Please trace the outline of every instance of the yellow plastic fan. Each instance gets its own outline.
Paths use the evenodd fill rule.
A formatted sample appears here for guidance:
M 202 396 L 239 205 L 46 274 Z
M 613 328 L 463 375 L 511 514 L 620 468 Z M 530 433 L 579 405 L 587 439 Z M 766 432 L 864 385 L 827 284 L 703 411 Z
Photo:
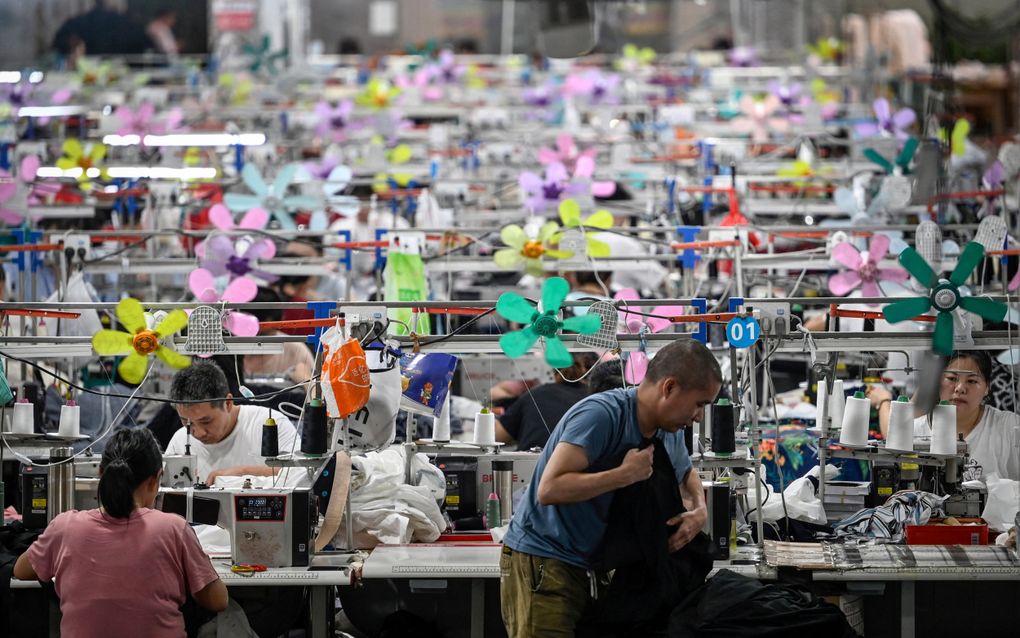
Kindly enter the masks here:
M 372 187 L 374 192 L 379 193 L 383 193 L 389 191 L 391 186 L 391 181 L 399 188 L 407 188 L 415 176 L 411 173 L 387 173 L 381 172 L 375 174 Z M 400 144 L 395 147 L 386 151 L 385 155 L 387 162 L 390 166 L 399 166 L 407 163 L 412 159 L 413 153 L 411 147 L 405 144 Z M 380 138 L 379 143 L 383 143 Z
M 357 105 L 376 110 L 384 109 L 392 106 L 393 100 L 400 94 L 401 89 L 377 78 L 373 78 L 367 84 L 362 92 L 354 98 Z
M 544 272 L 541 256 L 546 255 L 558 259 L 570 258 L 574 253 L 552 249 L 546 245 L 559 229 L 557 222 L 548 221 L 541 226 L 536 236 L 529 236 L 523 228 L 516 224 L 511 224 L 502 228 L 500 235 L 501 239 L 508 247 L 498 250 L 494 253 L 494 261 L 499 267 L 514 268 L 524 261 L 527 273 L 536 276 L 542 276 Z
M 92 341 L 93 348 L 98 354 L 106 356 L 127 355 L 118 366 L 118 371 L 124 380 L 133 384 L 141 383 L 147 373 L 149 362 L 148 356 L 153 353 L 168 365 L 174 368 L 184 368 L 190 365 L 191 359 L 160 343 L 161 339 L 178 332 L 188 325 L 188 317 L 183 310 L 173 310 L 152 330 L 148 330 L 145 313 L 140 302 L 132 298 L 125 298 L 118 303 L 116 315 L 121 324 L 130 332 L 104 329 L 94 335 Z
M 563 228 L 581 228 L 585 230 L 592 229 L 605 230 L 611 228 L 614 221 L 611 212 L 604 210 L 600 210 L 587 217 L 582 221 L 579 203 L 572 199 L 567 199 L 559 204 L 559 213 Z M 610 256 L 610 246 L 606 243 L 592 237 L 593 233 L 585 232 L 588 255 L 593 258 L 606 257 Z M 551 242 L 559 244 L 564 234 L 560 232 L 552 237 Z

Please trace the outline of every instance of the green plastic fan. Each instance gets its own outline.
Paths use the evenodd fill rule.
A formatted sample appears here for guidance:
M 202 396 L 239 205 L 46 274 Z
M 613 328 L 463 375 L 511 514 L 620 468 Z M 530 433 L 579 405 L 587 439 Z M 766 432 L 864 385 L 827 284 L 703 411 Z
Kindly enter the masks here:
M 895 159 L 895 164 L 872 148 L 865 149 L 863 153 L 867 158 L 881 167 L 888 175 L 897 174 L 901 174 L 905 175 L 910 173 L 910 165 L 919 144 L 919 140 L 914 137 L 910 137 L 906 141 L 902 150 Z
M 559 308 L 569 292 L 569 285 L 562 277 L 551 277 L 544 282 L 542 293 L 541 311 L 532 306 L 530 302 L 517 293 L 510 292 L 502 294 L 497 301 L 496 312 L 509 321 L 528 325 L 524 329 L 504 334 L 498 341 L 502 350 L 509 358 L 517 358 L 526 354 L 541 336 L 545 341 L 545 358 L 548 364 L 555 368 L 569 367 L 573 362 L 572 356 L 558 336 L 561 329 L 573 331 L 582 334 L 593 334 L 601 328 L 602 320 L 599 315 L 592 313 L 563 320 L 558 319 Z
M 885 319 L 891 323 L 902 322 L 923 314 L 934 308 L 937 312 L 933 337 L 933 350 L 939 355 L 950 356 L 953 350 L 954 336 L 952 311 L 959 307 L 992 321 L 1002 321 L 1008 310 L 1006 305 L 981 297 L 963 296 L 959 289 L 984 258 L 984 247 L 976 242 L 970 242 L 965 247 L 949 279 L 941 278 L 915 249 L 907 247 L 900 253 L 899 262 L 916 280 L 929 289 L 929 296 L 908 298 L 888 305 L 882 311 Z

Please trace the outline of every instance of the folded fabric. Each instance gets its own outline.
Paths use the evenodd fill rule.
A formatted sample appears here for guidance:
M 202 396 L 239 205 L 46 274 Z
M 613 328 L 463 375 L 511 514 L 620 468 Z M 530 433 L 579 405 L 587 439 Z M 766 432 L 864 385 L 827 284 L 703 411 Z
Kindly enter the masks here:
M 846 539 L 873 539 L 879 542 L 902 543 L 905 536 L 905 525 L 910 524 L 924 525 L 933 515 L 944 516 L 944 511 L 942 506 L 947 497 L 920 491 L 902 491 L 892 495 L 883 506 L 863 509 L 833 525 L 835 536 Z

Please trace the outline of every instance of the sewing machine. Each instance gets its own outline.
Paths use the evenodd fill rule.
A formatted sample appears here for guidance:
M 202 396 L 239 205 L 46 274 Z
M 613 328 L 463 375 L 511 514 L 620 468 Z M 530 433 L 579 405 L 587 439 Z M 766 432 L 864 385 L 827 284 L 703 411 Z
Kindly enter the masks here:
M 166 490 L 162 492 L 162 510 L 183 515 L 189 522 L 216 525 L 228 531 L 231 542 L 231 557 L 234 564 L 258 564 L 274 567 L 308 566 L 312 529 L 314 524 L 311 494 L 307 488 L 213 488 L 204 489 L 190 488 L 179 490 Z

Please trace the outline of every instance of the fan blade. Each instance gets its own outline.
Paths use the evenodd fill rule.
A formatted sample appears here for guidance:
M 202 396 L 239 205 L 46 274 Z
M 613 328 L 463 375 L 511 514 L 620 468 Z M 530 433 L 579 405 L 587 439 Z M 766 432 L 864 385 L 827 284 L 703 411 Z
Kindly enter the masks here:
M 863 155 L 870 160 L 881 167 L 887 174 L 891 174 L 893 171 L 893 164 L 873 149 L 869 148 L 863 151 Z
M 888 236 L 880 233 L 874 235 L 869 245 L 869 258 L 872 263 L 877 264 L 888 254 L 889 247 L 891 242 Z
M 575 253 L 570 251 L 564 251 L 553 249 L 546 249 L 544 254 L 556 260 L 568 259 L 574 256 Z
M 258 287 L 254 281 L 246 277 L 239 277 L 230 282 L 222 294 L 222 300 L 229 303 L 246 303 L 255 298 L 258 293 Z
M 932 343 L 933 345 L 933 351 L 942 356 L 948 356 L 952 354 L 954 341 L 953 318 L 951 312 L 940 312 L 936 320 Z
M 245 251 L 243 257 L 250 260 L 265 260 L 272 259 L 276 254 L 276 247 L 274 241 L 267 239 L 254 241 Z
M 269 190 L 261 174 L 253 163 L 246 163 L 242 170 L 241 176 L 244 183 L 257 197 L 264 197 L 268 194 Z M 228 206 L 231 204 L 228 201 Z
M 673 325 L 667 317 L 679 316 L 684 314 L 685 310 L 684 306 L 661 306 L 655 308 L 651 314 L 658 315 L 657 317 L 649 317 L 645 319 L 649 330 L 653 333 L 659 333 Z
M 191 358 L 178 353 L 171 348 L 164 346 L 159 346 L 155 352 L 156 356 L 169 366 L 173 368 L 179 369 L 188 367 L 191 363 Z
M 624 371 L 624 378 L 627 383 L 634 385 L 640 384 L 647 372 L 648 364 L 648 359 L 645 353 L 638 351 L 628 355 Z
M 988 299 L 984 297 L 973 297 L 963 297 L 960 301 L 960 306 L 970 312 L 978 315 L 990 321 L 998 322 L 1003 320 L 1008 312 L 1008 308 L 1005 304 Z
M 215 280 L 211 272 L 203 268 L 199 268 L 194 270 L 189 274 L 188 279 L 189 288 L 198 301 L 205 303 L 212 303 L 218 300 L 219 296 L 216 291 Z
M 259 207 L 255 207 L 248 210 L 244 215 L 238 225 L 239 229 L 250 230 L 261 229 L 265 227 L 269 220 L 269 216 L 266 210 Z
M 588 313 L 580 316 L 569 317 L 562 322 L 562 326 L 564 330 L 568 330 L 582 334 L 592 334 L 598 331 L 602 326 L 602 316 L 592 313 Z
M 929 288 L 933 287 L 937 283 L 938 279 L 936 274 L 925 260 L 920 255 L 915 249 L 908 247 L 900 253 L 898 260 L 902 266 L 921 284 Z
M 588 256 L 594 258 L 602 258 L 611 256 L 611 248 L 609 244 L 600 240 L 594 238 L 590 232 L 587 236 L 587 246 Z
M 523 324 L 530 323 L 538 311 L 525 299 L 521 295 L 512 292 L 508 292 L 503 294 L 497 299 L 496 310 L 499 315 L 510 321 Z
M 954 284 L 958 286 L 963 285 L 972 272 L 974 271 L 984 258 L 984 248 L 980 243 L 974 242 L 969 242 L 965 247 L 958 260 L 957 266 L 953 271 L 949 279 Z
M 609 229 L 613 224 L 613 216 L 609 211 L 603 210 L 599 210 L 589 216 L 583 221 L 583 225 L 587 228 Z
M 524 230 L 518 224 L 509 224 L 501 229 L 500 234 L 500 238 L 503 243 L 510 248 L 520 250 L 529 239 Z
M 92 339 L 92 344 L 93 348 L 98 354 L 106 356 L 119 355 L 133 352 L 133 335 L 126 332 L 104 329 L 96 333 Z
M 129 297 L 119 301 L 116 310 L 116 315 L 121 324 L 132 334 L 136 333 L 146 328 L 146 321 L 144 311 L 140 302 L 136 299 Z
M 499 343 L 502 350 L 509 358 L 517 358 L 527 353 L 538 339 L 539 336 L 530 326 L 522 330 L 507 333 L 500 337 Z
M 884 307 L 882 313 L 886 320 L 891 323 L 896 323 L 908 320 L 925 313 L 931 308 L 931 301 L 926 297 L 914 297 L 900 300 Z
M 121 377 L 130 384 L 140 384 L 145 377 L 148 366 L 148 357 L 134 352 L 122 360 L 118 367 L 118 371 Z
M 916 151 L 920 141 L 914 137 L 909 137 L 906 141 L 902 150 L 896 160 L 896 164 L 906 171 Z
M 286 165 L 280 169 L 273 182 L 271 193 L 278 198 L 283 198 L 299 167 L 297 163 L 291 163 Z
M 182 310 L 178 309 L 172 311 L 166 315 L 160 323 L 155 327 L 154 332 L 158 334 L 161 338 L 171 335 L 180 331 L 188 325 L 188 315 Z
M 210 221 L 217 229 L 225 231 L 232 230 L 235 226 L 233 216 L 228 207 L 222 204 L 216 204 L 210 208 L 208 216 Z
M 545 338 L 545 360 L 551 367 L 558 368 L 567 368 L 573 365 L 573 358 L 564 344 L 556 337 Z
M 253 337 L 257 335 L 260 327 L 259 320 L 254 316 L 247 313 L 236 311 L 231 311 L 223 321 L 223 325 L 229 332 L 235 336 Z
M 559 229 L 559 225 L 553 221 L 548 221 L 543 224 L 540 229 L 537 236 L 536 241 L 543 244 L 547 242 L 556 234 Z
M 254 195 L 231 193 L 227 193 L 224 197 L 224 202 L 231 210 L 242 211 L 259 207 L 262 202 L 262 198 L 258 196 Z
M 858 270 L 861 266 L 863 262 L 862 257 L 858 249 L 848 242 L 840 242 L 833 246 L 831 251 L 833 259 L 847 268 L 854 271 Z
M 580 225 L 580 207 L 576 201 L 572 199 L 565 199 L 558 207 L 560 219 L 564 227 L 576 227 Z
M 862 280 L 858 272 L 851 270 L 838 273 L 829 278 L 828 285 L 830 290 L 834 295 L 841 296 L 845 296 L 860 285 Z
M 502 268 L 513 269 L 517 267 L 521 261 L 522 257 L 518 249 L 510 248 L 496 250 L 493 256 L 493 260 L 496 265 Z
M 554 313 L 558 312 L 565 298 L 569 292 L 569 285 L 567 281 L 560 277 L 552 277 L 546 280 L 543 286 L 541 302 L 541 308 L 543 312 L 550 312 Z

